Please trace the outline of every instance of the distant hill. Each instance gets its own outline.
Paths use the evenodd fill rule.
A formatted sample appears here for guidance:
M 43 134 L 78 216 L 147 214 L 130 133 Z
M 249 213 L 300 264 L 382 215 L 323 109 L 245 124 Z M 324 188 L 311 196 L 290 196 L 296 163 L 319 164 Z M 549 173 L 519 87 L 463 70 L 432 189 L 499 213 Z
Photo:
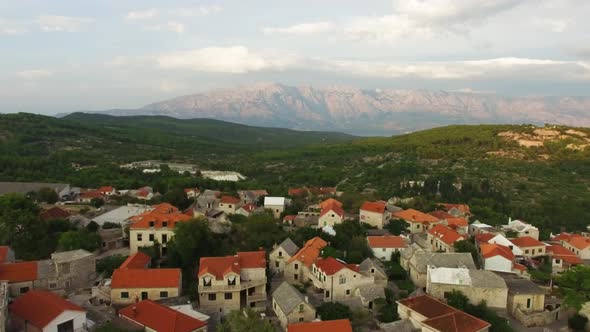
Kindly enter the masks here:
M 197 118 L 211 118 L 251 125 L 308 130 L 337 131 L 368 136 L 388 136 L 454 124 L 533 124 L 542 125 L 546 123 L 590 127 L 590 97 L 508 97 L 491 94 L 439 91 L 382 89 L 370 90 L 342 87 L 317 88 L 311 87 L 294 87 L 271 83 L 231 89 L 221 89 L 176 98 L 150 104 L 136 110 L 110 110 L 103 113 L 114 115 L 161 115 L 184 119 Z

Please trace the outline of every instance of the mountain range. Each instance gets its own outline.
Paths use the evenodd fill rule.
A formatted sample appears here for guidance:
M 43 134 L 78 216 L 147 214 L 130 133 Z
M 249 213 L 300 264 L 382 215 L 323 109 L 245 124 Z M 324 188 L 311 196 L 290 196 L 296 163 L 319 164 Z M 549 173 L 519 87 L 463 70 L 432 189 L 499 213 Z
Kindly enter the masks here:
M 188 95 L 150 104 L 138 109 L 128 110 L 111 110 L 97 112 L 113 115 L 160 115 L 184 119 L 209 118 L 251 125 L 302 130 L 336 131 L 365 136 L 386 136 L 453 124 L 532 124 L 541 125 L 546 123 L 575 126 L 590 127 L 590 97 L 552 97 L 544 96 L 510 97 L 487 93 L 383 89 L 370 90 L 346 87 L 336 87 L 316 88 L 307 86 L 295 87 L 272 83 L 266 83 L 230 89 L 219 89 L 204 93 Z

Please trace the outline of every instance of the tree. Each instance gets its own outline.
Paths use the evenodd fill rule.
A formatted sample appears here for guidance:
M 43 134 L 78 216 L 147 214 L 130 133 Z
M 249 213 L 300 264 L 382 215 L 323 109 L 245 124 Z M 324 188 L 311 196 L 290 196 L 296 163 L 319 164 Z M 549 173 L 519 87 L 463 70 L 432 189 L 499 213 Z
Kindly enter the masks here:
M 568 325 L 572 330 L 576 332 L 580 331 L 585 331 L 586 325 L 588 322 L 588 318 L 579 314 L 580 313 L 576 313 L 576 314 L 568 319 Z
M 324 321 L 328 320 L 349 319 L 353 316 L 349 307 L 343 304 L 336 302 L 325 302 L 317 308 L 317 313 Z
M 101 242 L 100 236 L 96 233 L 92 233 L 86 230 L 87 229 L 83 229 L 79 231 L 69 231 L 62 234 L 59 238 L 58 245 L 58 249 L 65 251 L 75 250 L 79 249 L 83 249 L 87 251 L 92 252 L 100 248 Z
M 100 227 L 95 221 L 92 221 L 86 225 L 86 229 L 90 232 L 94 233 L 98 232 L 98 231 Z
M 558 285 L 564 294 L 564 305 L 568 307 L 573 308 L 579 311 L 584 303 L 590 301 L 590 266 L 579 265 L 562 274 L 557 280 Z
M 112 275 L 113 271 L 118 268 L 127 258 L 127 256 L 117 255 L 112 255 L 114 256 L 109 256 L 96 261 L 96 271 L 103 274 L 103 277 L 108 278 Z
M 399 235 L 403 232 L 407 232 L 407 223 L 403 221 L 397 220 L 391 220 L 387 225 L 386 227 L 389 232 L 393 235 Z
M 227 316 L 225 321 L 219 326 L 218 331 L 221 332 L 276 332 L 270 321 L 261 319 L 252 309 L 249 308 L 242 311 L 237 310 L 232 312 Z
M 462 292 L 455 290 L 453 290 L 449 295 L 447 298 L 447 304 L 456 308 L 460 310 L 465 311 L 467 308 L 469 304 L 469 300 Z
M 56 191 L 52 189 L 47 187 L 42 187 L 38 192 L 36 196 L 36 199 L 40 202 L 44 202 L 50 204 L 54 204 L 59 201 L 59 196 Z
M 472 256 L 475 262 L 479 261 L 478 260 L 478 255 L 477 250 L 475 246 L 471 241 L 467 240 L 462 240 L 454 242 L 453 247 L 454 245 L 455 252 L 462 253 L 471 253 Z
M 106 229 L 121 228 L 121 225 L 117 223 L 109 222 L 107 221 L 106 223 L 105 221 L 101 227 L 106 230 Z
M 179 260 L 178 265 L 188 269 L 194 268 L 195 263 L 199 262 L 201 257 L 208 256 L 214 253 L 212 235 L 210 231 L 206 220 L 195 219 L 187 222 L 177 223 L 174 230 L 175 236 L 168 244 L 169 255 L 173 260 L 175 257 Z
M 90 202 L 92 206 L 96 207 L 94 208 L 99 208 L 103 206 L 105 203 L 104 199 L 100 198 L 92 198 Z
M 397 312 L 397 307 L 394 302 L 390 304 L 386 299 L 380 298 L 375 300 L 375 303 L 378 314 L 377 317 L 380 322 L 387 323 L 395 321 L 399 319 Z
M 186 209 L 192 202 L 187 196 L 182 188 L 176 188 L 165 193 L 162 198 L 162 201 L 169 203 L 177 207 L 182 210 Z

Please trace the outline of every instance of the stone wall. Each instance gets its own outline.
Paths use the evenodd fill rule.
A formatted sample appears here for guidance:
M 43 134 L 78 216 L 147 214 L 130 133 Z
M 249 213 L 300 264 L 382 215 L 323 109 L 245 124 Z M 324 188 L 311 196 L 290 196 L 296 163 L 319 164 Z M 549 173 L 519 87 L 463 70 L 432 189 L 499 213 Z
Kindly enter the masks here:
M 513 314 L 516 319 L 520 322 L 526 327 L 544 326 L 550 324 L 556 320 L 558 320 L 561 314 L 561 308 L 558 308 L 551 311 L 535 312 L 529 314 L 525 313 L 519 309 L 516 309 Z

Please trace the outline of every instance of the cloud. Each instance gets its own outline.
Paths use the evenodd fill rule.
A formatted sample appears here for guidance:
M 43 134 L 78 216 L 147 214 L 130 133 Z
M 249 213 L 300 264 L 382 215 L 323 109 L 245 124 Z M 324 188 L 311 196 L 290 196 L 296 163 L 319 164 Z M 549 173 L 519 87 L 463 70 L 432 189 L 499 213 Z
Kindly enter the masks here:
M 202 6 L 186 8 L 179 8 L 171 10 L 170 13 L 175 16 L 182 17 L 200 17 L 205 16 L 221 11 L 223 8 L 217 5 L 210 5 L 208 6 Z
M 146 29 L 148 30 L 155 31 L 165 31 L 174 32 L 178 34 L 180 34 L 184 33 L 185 29 L 185 28 L 184 24 L 178 22 L 172 21 L 164 23 L 155 25 L 147 27 Z
M 45 32 L 74 32 L 79 31 L 82 26 L 88 24 L 95 22 L 95 20 L 90 18 L 80 18 L 64 16 L 52 15 L 42 15 L 37 18 L 34 22 L 38 25 L 41 30 Z
M 154 18 L 158 16 L 158 10 L 151 8 L 153 9 L 148 9 L 144 10 L 134 11 L 127 13 L 124 17 L 124 19 L 128 21 L 145 20 Z
M 32 80 L 43 79 L 53 75 L 53 72 L 49 70 L 43 69 L 29 69 L 31 70 L 27 70 L 21 71 L 16 74 L 19 78 L 27 80 Z
M 281 27 L 265 27 L 260 30 L 265 34 L 271 34 L 278 33 L 300 35 L 320 33 L 330 32 L 337 28 L 336 24 L 326 21 L 322 21 L 320 22 L 313 22 L 298 24 L 287 27 L 279 28 Z
M 0 35 L 15 35 L 22 34 L 28 32 L 28 27 L 27 29 L 26 25 L 21 22 L 8 20 L 0 19 Z

